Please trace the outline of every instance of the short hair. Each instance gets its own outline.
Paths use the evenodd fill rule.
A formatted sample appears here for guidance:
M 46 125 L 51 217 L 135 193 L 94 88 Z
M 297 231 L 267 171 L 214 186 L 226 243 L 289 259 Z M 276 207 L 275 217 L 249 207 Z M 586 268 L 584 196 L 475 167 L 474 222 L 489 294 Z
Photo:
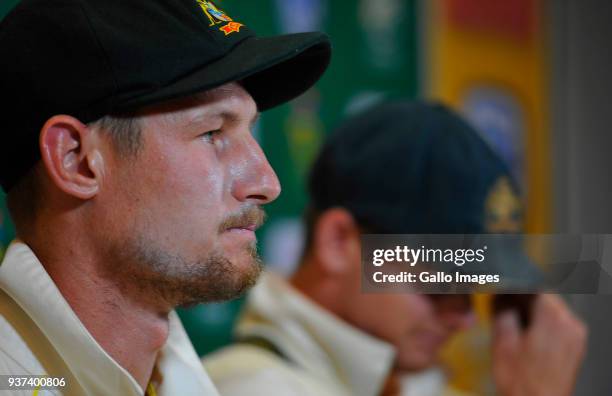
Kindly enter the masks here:
M 7 194 L 7 206 L 18 235 L 27 232 L 27 227 L 32 224 L 41 205 L 43 192 L 41 180 L 44 170 L 39 160 Z M 142 132 L 138 118 L 133 115 L 108 115 L 86 125 L 102 133 L 107 133 L 115 150 L 121 158 L 129 158 L 137 155 L 142 147 Z
M 119 115 L 108 115 L 87 125 L 92 128 L 108 133 L 116 151 L 123 157 L 132 157 L 139 153 L 142 146 L 142 131 L 140 125 L 139 118 L 134 114 L 123 114 Z

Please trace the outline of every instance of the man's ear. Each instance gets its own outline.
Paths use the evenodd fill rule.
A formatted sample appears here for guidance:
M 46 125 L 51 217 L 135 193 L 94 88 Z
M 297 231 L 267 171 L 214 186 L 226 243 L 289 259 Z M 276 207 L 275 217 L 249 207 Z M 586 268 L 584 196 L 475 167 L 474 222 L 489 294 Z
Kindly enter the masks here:
M 39 142 L 42 159 L 46 170 L 54 185 L 65 193 L 79 199 L 87 200 L 92 198 L 99 192 L 103 171 L 104 164 L 99 149 L 99 140 L 96 134 L 84 124 L 75 118 L 67 115 L 58 115 L 49 119 L 41 130 Z
M 342 208 L 333 208 L 327 210 L 320 215 L 316 223 L 314 230 L 314 253 L 316 256 L 316 262 L 321 266 L 324 271 L 333 274 L 347 273 L 353 270 L 355 265 L 359 265 L 361 256 L 360 231 L 358 226 L 350 212 Z

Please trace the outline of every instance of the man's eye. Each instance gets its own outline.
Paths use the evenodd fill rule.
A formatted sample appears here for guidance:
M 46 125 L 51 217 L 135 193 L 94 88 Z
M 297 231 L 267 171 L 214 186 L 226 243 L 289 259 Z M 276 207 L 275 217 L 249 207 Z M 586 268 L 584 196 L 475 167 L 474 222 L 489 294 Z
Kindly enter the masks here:
M 218 130 L 214 130 L 201 134 L 200 137 L 209 142 L 212 142 L 215 136 L 219 134 L 222 131 Z

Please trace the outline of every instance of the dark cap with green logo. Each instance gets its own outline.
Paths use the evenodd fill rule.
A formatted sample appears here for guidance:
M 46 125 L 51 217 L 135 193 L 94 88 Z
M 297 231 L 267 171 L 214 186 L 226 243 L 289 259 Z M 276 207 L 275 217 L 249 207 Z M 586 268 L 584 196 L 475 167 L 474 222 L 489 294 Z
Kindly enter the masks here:
M 328 37 L 321 33 L 304 33 L 262 38 L 256 37 L 243 20 L 228 15 L 209 1 L 199 0 L 23 0 L 0 24 L 0 89 L 5 99 L 2 115 L 3 138 L 0 147 L 0 183 L 6 192 L 39 160 L 38 135 L 45 121 L 55 114 L 69 114 L 87 123 L 109 114 L 120 113 L 205 91 L 236 80 L 253 96 L 261 112 L 299 96 L 319 79 L 329 64 L 331 47 Z
M 309 188 L 312 210 L 319 213 L 334 207 L 345 207 L 368 234 L 412 234 L 410 241 L 429 241 L 428 247 L 439 247 L 450 241 L 478 245 L 479 241 L 486 240 L 489 245 L 486 262 L 481 266 L 467 265 L 458 269 L 462 274 L 484 268 L 486 274 L 503 274 L 504 287 L 512 287 L 514 291 L 533 286 L 541 280 L 541 274 L 520 249 L 521 232 L 521 207 L 516 186 L 507 167 L 483 139 L 478 132 L 453 111 L 440 104 L 417 101 L 394 101 L 377 105 L 347 120 L 332 133 L 315 162 L 309 180 Z M 497 227 L 495 220 L 487 217 L 503 214 L 503 227 Z M 464 238 L 453 239 L 443 234 L 463 234 Z M 434 267 L 430 264 L 429 268 L 448 269 L 448 266 Z M 494 233 L 490 238 L 476 235 Z M 433 234 L 442 234 L 438 239 Z
M 502 178 L 512 179 L 507 167 L 475 130 L 454 112 L 439 104 L 416 101 L 395 101 L 380 104 L 345 121 L 329 138 L 315 163 L 310 178 L 309 189 L 313 207 L 320 211 L 335 206 L 341 206 L 350 210 L 361 224 L 373 232 L 403 234 L 472 234 L 485 233 L 485 202 L 495 184 Z

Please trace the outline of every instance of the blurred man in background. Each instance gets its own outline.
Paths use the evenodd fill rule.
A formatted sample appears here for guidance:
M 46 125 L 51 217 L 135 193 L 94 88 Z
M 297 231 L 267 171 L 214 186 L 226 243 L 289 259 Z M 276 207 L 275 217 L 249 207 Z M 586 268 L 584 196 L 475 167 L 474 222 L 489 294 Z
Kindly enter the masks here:
M 307 237 L 304 255 L 297 271 L 288 283 L 269 273 L 253 291 L 236 331 L 239 342 L 205 359 L 205 365 L 223 395 L 397 395 L 422 396 L 459 394 L 445 385 L 445 376 L 436 366 L 440 349 L 453 334 L 470 326 L 474 319 L 468 295 L 364 294 L 361 289 L 361 255 L 360 234 L 365 233 L 429 234 L 504 232 L 518 232 L 521 228 L 521 205 L 507 169 L 473 129 L 442 106 L 400 102 L 378 106 L 348 121 L 331 136 L 315 163 L 309 182 L 311 204 L 307 216 Z M 569 395 L 582 357 L 586 330 L 557 296 L 539 296 L 533 309 L 533 322 L 527 332 L 521 332 L 516 315 L 510 312 L 499 317 L 495 324 L 493 359 L 495 381 L 501 395 Z

